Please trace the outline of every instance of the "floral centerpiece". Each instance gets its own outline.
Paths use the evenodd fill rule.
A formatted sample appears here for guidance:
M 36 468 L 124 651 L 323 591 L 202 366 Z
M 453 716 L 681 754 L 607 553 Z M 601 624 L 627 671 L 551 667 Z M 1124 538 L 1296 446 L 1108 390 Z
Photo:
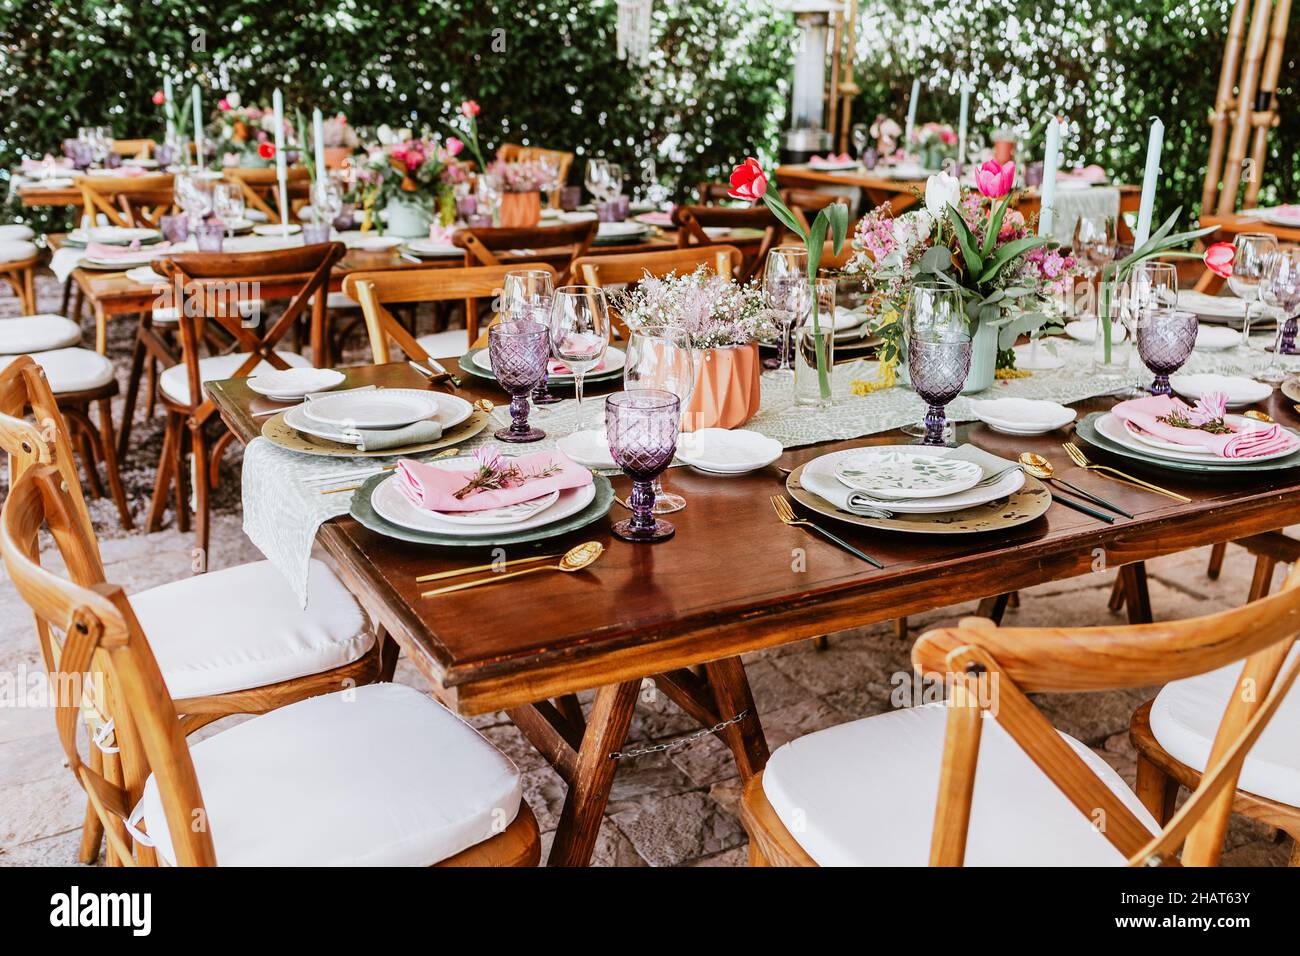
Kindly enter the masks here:
M 275 120 L 273 110 L 255 105 L 244 106 L 237 93 L 231 92 L 219 100 L 217 111 L 207 129 L 207 135 L 213 143 L 217 155 L 221 156 L 223 166 L 265 167 L 274 161 Z M 292 142 L 295 134 L 291 124 L 286 117 L 283 121 L 286 142 Z
M 760 398 L 758 340 L 774 337 L 778 329 L 759 289 L 750 285 L 741 285 L 703 265 L 693 273 L 660 277 L 646 276 L 639 284 L 613 296 L 613 304 L 630 329 L 664 326 L 684 331 L 697 357 L 696 388 L 685 414 L 685 429 L 690 430 L 708 427 L 736 428 L 757 413 Z
M 487 166 L 487 176 L 500 197 L 499 224 L 503 227 L 533 228 L 541 221 L 541 191 L 552 184 L 555 178 L 555 169 L 540 160 L 522 160 L 514 162 L 506 162 L 499 159 Z
M 928 178 L 922 208 L 891 218 L 888 206 L 871 211 L 860 223 L 853 240 L 854 254 L 844 271 L 861 275 L 881 314 L 889 317 L 883 326 L 882 371 L 887 383 L 901 356 L 901 330 L 899 323 L 914 283 L 921 279 L 949 286 L 961 294 L 973 342 L 972 364 L 966 391 L 977 391 L 991 384 L 997 367 L 1014 368 L 1013 343 L 1022 334 L 1034 334 L 1058 314 L 1053 300 L 1071 290 L 1078 267 L 1076 261 L 1049 238 L 1031 235 L 1023 215 L 1010 207 L 1013 201 L 1014 164 L 989 161 L 976 170 L 977 190 L 963 189 L 955 177 L 943 173 Z
M 959 141 L 957 134 L 950 125 L 930 121 L 913 129 L 907 146 L 911 152 L 919 156 L 926 169 L 939 169 L 945 159 L 955 158 Z
M 383 209 L 386 217 L 386 230 L 389 234 L 404 237 L 427 236 L 435 218 L 443 225 L 449 225 L 455 218 L 454 175 L 451 171 L 460 144 L 442 144 L 426 134 L 423 138 L 397 138 L 390 134 L 388 142 L 370 148 L 366 159 L 357 170 L 357 185 L 365 215 L 363 229 L 367 228 L 374 210 Z

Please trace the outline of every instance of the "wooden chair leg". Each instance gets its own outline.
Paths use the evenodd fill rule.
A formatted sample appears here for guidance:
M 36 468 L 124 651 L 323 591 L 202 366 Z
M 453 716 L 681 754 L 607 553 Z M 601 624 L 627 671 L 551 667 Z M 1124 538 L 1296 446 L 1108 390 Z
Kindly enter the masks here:
M 1138 562 L 1121 567 L 1121 578 L 1125 592 L 1125 600 L 1128 610 L 1128 619 L 1130 624 L 1151 623 L 1153 619 L 1144 562 Z
M 100 420 L 98 437 L 110 492 L 117 507 L 122 528 L 127 531 L 133 530 L 133 524 L 129 507 L 121 480 L 111 413 L 111 399 L 105 398 L 97 401 Z
M 1137 759 L 1136 785 L 1135 790 L 1139 799 L 1159 824 L 1163 827 L 1173 815 L 1180 785 L 1140 753 Z
M 578 754 L 575 768 L 547 862 L 547 866 L 584 866 L 589 863 L 596 841 L 618 762 L 610 757 L 624 742 L 640 688 L 640 679 L 600 687 L 597 692 Z
M 1124 585 L 1124 580 L 1122 575 L 1117 575 L 1113 583 L 1110 595 L 1108 601 L 1108 609 L 1113 613 L 1119 613 L 1124 606 L 1126 597 Z
M 37 314 L 34 280 L 35 272 L 34 267 L 30 267 L 24 271 L 22 279 L 22 289 L 19 294 L 23 302 L 24 314 Z
M 1300 837 L 1292 836 L 1292 849 L 1288 863 L 1288 867 L 1300 868 Z
M 190 446 L 190 433 L 183 416 L 178 435 L 179 444 L 175 469 L 174 496 L 174 505 L 177 530 L 182 533 L 188 533 L 190 529 L 191 499 L 189 488 L 191 477 Z
M 181 415 L 169 411 L 167 418 L 154 489 L 149 510 L 147 514 L 145 528 L 146 532 L 154 532 L 161 529 L 162 519 L 176 474 L 176 466 L 179 453 L 180 430 L 183 426 Z
M 824 651 L 828 649 L 829 645 L 829 638 L 825 634 L 812 639 L 812 643 L 815 650 L 820 651 Z
M 146 361 L 152 363 L 152 359 L 148 357 L 142 340 L 138 336 L 133 348 L 127 387 L 124 402 L 124 410 L 121 430 L 118 436 L 117 456 L 120 463 L 124 464 L 128 459 L 129 442 L 143 369 Z
M 1276 559 L 1270 556 L 1261 554 L 1257 558 L 1248 598 L 1249 601 L 1255 601 L 1267 596 L 1271 589 L 1272 578 L 1276 565 Z
M 82 834 L 77 857 L 78 862 L 88 866 L 98 862 L 104 832 L 103 824 L 88 799 L 83 824 Z M 102 752 L 92 744 L 89 748 L 87 761 L 91 770 L 102 775 L 103 769 Z
M 195 546 L 202 555 L 202 568 L 206 570 L 208 563 L 210 528 L 209 498 L 210 488 L 208 477 L 208 448 L 201 424 L 190 429 L 191 437 L 192 470 L 191 474 L 192 488 L 195 500 Z
M 1212 580 L 1218 580 L 1226 554 L 1227 544 L 1222 542 L 1213 545 L 1211 551 L 1206 573 L 1208 578 Z
M 98 450 L 92 437 L 94 427 L 80 407 L 60 406 L 72 432 L 72 441 L 75 443 L 86 479 L 87 490 L 94 500 L 103 497 L 104 491 L 98 475 L 97 467 L 98 461 Z
M 67 316 L 71 299 L 74 282 L 70 275 L 64 282 L 61 302 L 59 312 L 63 315 Z
M 146 411 L 147 417 L 152 418 L 155 412 L 158 388 L 159 364 L 156 359 L 150 358 L 147 370 L 148 376 L 147 380 Z
M 894 618 L 893 625 L 895 636 L 901 640 L 906 640 L 909 635 L 909 624 L 907 616 Z

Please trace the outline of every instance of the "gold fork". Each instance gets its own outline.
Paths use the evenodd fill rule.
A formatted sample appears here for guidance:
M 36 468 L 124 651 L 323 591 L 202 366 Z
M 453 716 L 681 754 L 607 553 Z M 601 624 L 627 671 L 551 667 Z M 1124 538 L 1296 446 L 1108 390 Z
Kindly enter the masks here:
M 1092 463 L 1080 448 L 1071 442 L 1066 442 L 1062 446 L 1075 465 L 1086 470 L 1102 473 L 1104 477 L 1110 477 L 1170 498 L 1183 503 L 1190 503 L 1192 499 L 1160 487 L 1129 475 L 1110 467 Z
M 784 496 L 779 495 L 769 498 L 780 521 L 787 526 L 804 526 L 815 530 L 834 543 L 866 562 L 879 569 L 884 568 L 883 564 L 822 527 L 809 521 L 797 518 L 792 506 Z

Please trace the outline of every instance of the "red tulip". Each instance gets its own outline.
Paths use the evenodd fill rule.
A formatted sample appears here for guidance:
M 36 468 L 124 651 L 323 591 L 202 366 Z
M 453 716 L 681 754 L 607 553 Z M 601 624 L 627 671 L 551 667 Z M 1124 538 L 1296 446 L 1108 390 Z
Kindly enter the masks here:
M 1207 268 L 1220 277 L 1227 278 L 1232 274 L 1235 257 L 1235 247 L 1229 242 L 1219 242 L 1211 245 L 1206 249 L 1204 256 L 1204 262 Z
M 460 109 L 460 113 L 467 118 L 473 118 L 480 114 L 480 107 L 475 100 L 467 100 L 462 102 Z
M 257 152 L 260 157 L 267 160 L 274 158 L 275 154 L 275 147 L 273 143 L 269 142 L 263 142 L 258 145 Z
M 731 174 L 729 195 L 734 198 L 751 201 L 756 201 L 762 198 L 767 189 L 768 179 L 762 168 L 754 157 L 748 157 L 744 163 L 736 167 Z
M 153 94 L 152 99 L 153 104 L 159 106 L 164 104 L 166 100 L 165 94 L 161 89 Z
M 980 193 L 984 196 L 994 199 L 999 199 L 1005 196 L 1011 191 L 1014 181 L 1015 164 L 1011 161 L 1004 164 L 1000 164 L 994 160 L 989 160 L 975 170 L 976 181 Z

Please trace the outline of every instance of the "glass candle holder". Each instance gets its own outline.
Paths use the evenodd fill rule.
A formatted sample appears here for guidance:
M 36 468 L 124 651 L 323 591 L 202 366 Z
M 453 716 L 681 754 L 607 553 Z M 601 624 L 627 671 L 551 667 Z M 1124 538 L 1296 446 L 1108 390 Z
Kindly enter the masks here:
M 675 454 L 680 422 L 680 405 L 678 397 L 670 392 L 654 389 L 640 389 L 615 393 L 606 399 L 605 412 L 607 439 L 612 458 L 634 483 L 629 499 L 633 516 L 613 525 L 611 531 L 616 537 L 633 542 L 654 542 L 666 540 L 675 534 L 675 527 L 665 520 L 656 518 L 653 513 L 655 497 L 653 482 L 670 464 Z
M 223 248 L 225 226 L 220 220 L 212 219 L 204 219 L 199 222 L 195 231 L 198 251 L 203 252 L 221 252 Z
M 173 244 L 184 242 L 189 236 L 189 216 L 183 213 L 175 215 L 164 215 L 160 221 L 160 227 L 166 241 Z
M 304 245 L 313 245 L 326 243 L 330 241 L 332 222 L 309 222 L 302 225 L 302 233 Z
M 545 437 L 545 431 L 527 424 L 530 409 L 529 394 L 545 374 L 550 354 L 549 330 L 546 326 L 529 321 L 499 323 L 489 329 L 489 351 L 493 375 L 510 396 L 511 426 L 495 431 L 495 437 L 503 442 L 524 443 L 537 441 Z

